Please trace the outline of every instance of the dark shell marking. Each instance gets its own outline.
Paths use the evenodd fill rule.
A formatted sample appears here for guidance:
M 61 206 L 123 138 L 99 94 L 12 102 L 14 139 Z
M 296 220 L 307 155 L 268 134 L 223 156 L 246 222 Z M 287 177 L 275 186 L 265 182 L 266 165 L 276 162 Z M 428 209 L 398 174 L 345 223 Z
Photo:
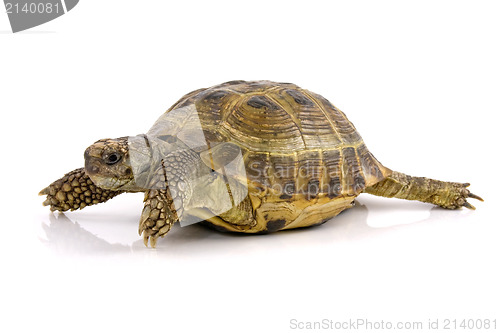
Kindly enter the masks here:
M 250 98 L 247 102 L 248 105 L 254 108 L 261 109 L 270 110 L 274 111 L 279 109 L 279 107 L 265 96 L 257 95 L 251 97 Z
M 303 106 L 314 106 L 314 103 L 307 97 L 303 94 L 296 90 L 286 90 L 286 93 L 293 97 L 295 102 Z

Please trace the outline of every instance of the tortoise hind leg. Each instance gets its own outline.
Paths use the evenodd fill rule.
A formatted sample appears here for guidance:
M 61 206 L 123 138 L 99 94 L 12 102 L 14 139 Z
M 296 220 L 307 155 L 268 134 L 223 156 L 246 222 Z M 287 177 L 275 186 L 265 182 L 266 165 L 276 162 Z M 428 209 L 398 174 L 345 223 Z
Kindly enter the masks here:
M 39 195 L 46 195 L 47 197 L 43 204 L 45 206 L 50 206 L 51 211 L 62 211 L 81 209 L 87 206 L 105 202 L 124 191 L 115 191 L 107 190 L 97 187 L 85 173 L 84 168 L 79 168 L 68 173 L 39 192 Z
M 466 201 L 469 197 L 483 201 L 483 199 L 472 193 L 466 188 L 471 184 L 465 183 L 446 182 L 422 177 L 413 177 L 397 172 L 393 172 L 390 176 L 378 183 L 365 189 L 364 192 L 375 195 L 392 198 L 391 197 L 409 200 L 417 200 L 423 202 L 429 203 L 449 209 L 455 209 L 465 207 L 472 209 L 476 208 Z

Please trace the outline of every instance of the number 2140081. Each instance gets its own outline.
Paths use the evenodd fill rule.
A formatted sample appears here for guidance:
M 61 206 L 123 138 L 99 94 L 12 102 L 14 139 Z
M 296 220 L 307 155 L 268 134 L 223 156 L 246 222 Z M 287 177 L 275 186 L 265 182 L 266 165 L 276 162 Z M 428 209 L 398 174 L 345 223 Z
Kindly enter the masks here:
M 450 320 L 451 319 L 445 319 L 443 329 L 465 329 L 472 330 L 474 329 L 479 330 L 484 329 L 486 330 L 491 329 L 496 330 L 497 326 L 497 322 L 496 319 L 492 320 L 486 319 L 470 319 L 458 320 L 454 319 Z
M 15 4 L 6 2 L 5 5 L 7 14 L 17 14 L 21 13 L 30 14 L 47 14 L 58 13 L 63 10 L 61 9 L 59 3 L 51 4 L 53 3 L 27 3 L 23 4 L 15 3 Z

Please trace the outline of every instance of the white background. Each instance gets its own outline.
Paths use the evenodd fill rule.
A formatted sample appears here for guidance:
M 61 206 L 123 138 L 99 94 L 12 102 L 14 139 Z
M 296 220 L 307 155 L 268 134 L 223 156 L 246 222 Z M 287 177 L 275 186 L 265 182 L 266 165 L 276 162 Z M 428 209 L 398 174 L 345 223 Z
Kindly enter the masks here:
M 364 318 L 373 322 L 421 321 L 426 329 L 429 318 L 443 325 L 445 319 L 495 319 L 500 327 L 498 171 L 498 113 L 500 109 L 500 4 L 496 1 L 202 1 L 112 1 L 82 0 L 73 10 L 58 19 L 22 33 L 12 34 L 6 14 L 0 13 L 1 215 L 0 331 L 5 332 L 259 332 L 292 332 L 291 319 L 302 322 L 328 320 L 340 322 Z M 356 126 L 374 155 L 389 168 L 417 176 L 472 183 L 471 190 L 485 199 L 484 203 L 472 200 L 477 210 L 448 211 L 423 204 L 360 195 L 357 206 L 320 227 L 261 236 L 236 236 L 217 233 L 196 225 L 173 229 L 154 250 L 144 247 L 137 231 L 142 202 L 141 194 L 120 196 L 105 204 L 66 214 L 51 214 L 36 193 L 66 172 L 82 166 L 84 149 L 99 138 L 141 134 L 174 102 L 188 91 L 236 79 L 265 79 L 295 83 L 325 96 L 344 112 Z

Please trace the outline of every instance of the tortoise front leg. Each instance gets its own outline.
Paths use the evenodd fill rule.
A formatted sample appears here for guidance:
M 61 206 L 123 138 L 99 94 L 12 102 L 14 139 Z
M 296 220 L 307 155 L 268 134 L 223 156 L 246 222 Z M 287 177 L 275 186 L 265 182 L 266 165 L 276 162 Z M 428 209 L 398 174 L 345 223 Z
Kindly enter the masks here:
M 97 187 L 86 174 L 84 168 L 80 168 L 68 173 L 39 192 L 39 195 L 46 195 L 47 197 L 43 204 L 45 206 L 50 206 L 51 211 L 62 211 L 81 209 L 85 207 L 104 202 L 124 192 L 118 191 L 107 190 Z
M 157 190 L 153 189 L 145 192 L 144 205 L 140 220 L 139 229 L 139 235 L 143 235 L 144 244 L 148 247 L 148 241 L 152 248 L 155 248 L 158 237 L 163 237 L 171 228 L 173 224 L 179 220 L 178 215 L 183 212 L 176 211 L 173 199 L 172 198 L 168 189 Z

